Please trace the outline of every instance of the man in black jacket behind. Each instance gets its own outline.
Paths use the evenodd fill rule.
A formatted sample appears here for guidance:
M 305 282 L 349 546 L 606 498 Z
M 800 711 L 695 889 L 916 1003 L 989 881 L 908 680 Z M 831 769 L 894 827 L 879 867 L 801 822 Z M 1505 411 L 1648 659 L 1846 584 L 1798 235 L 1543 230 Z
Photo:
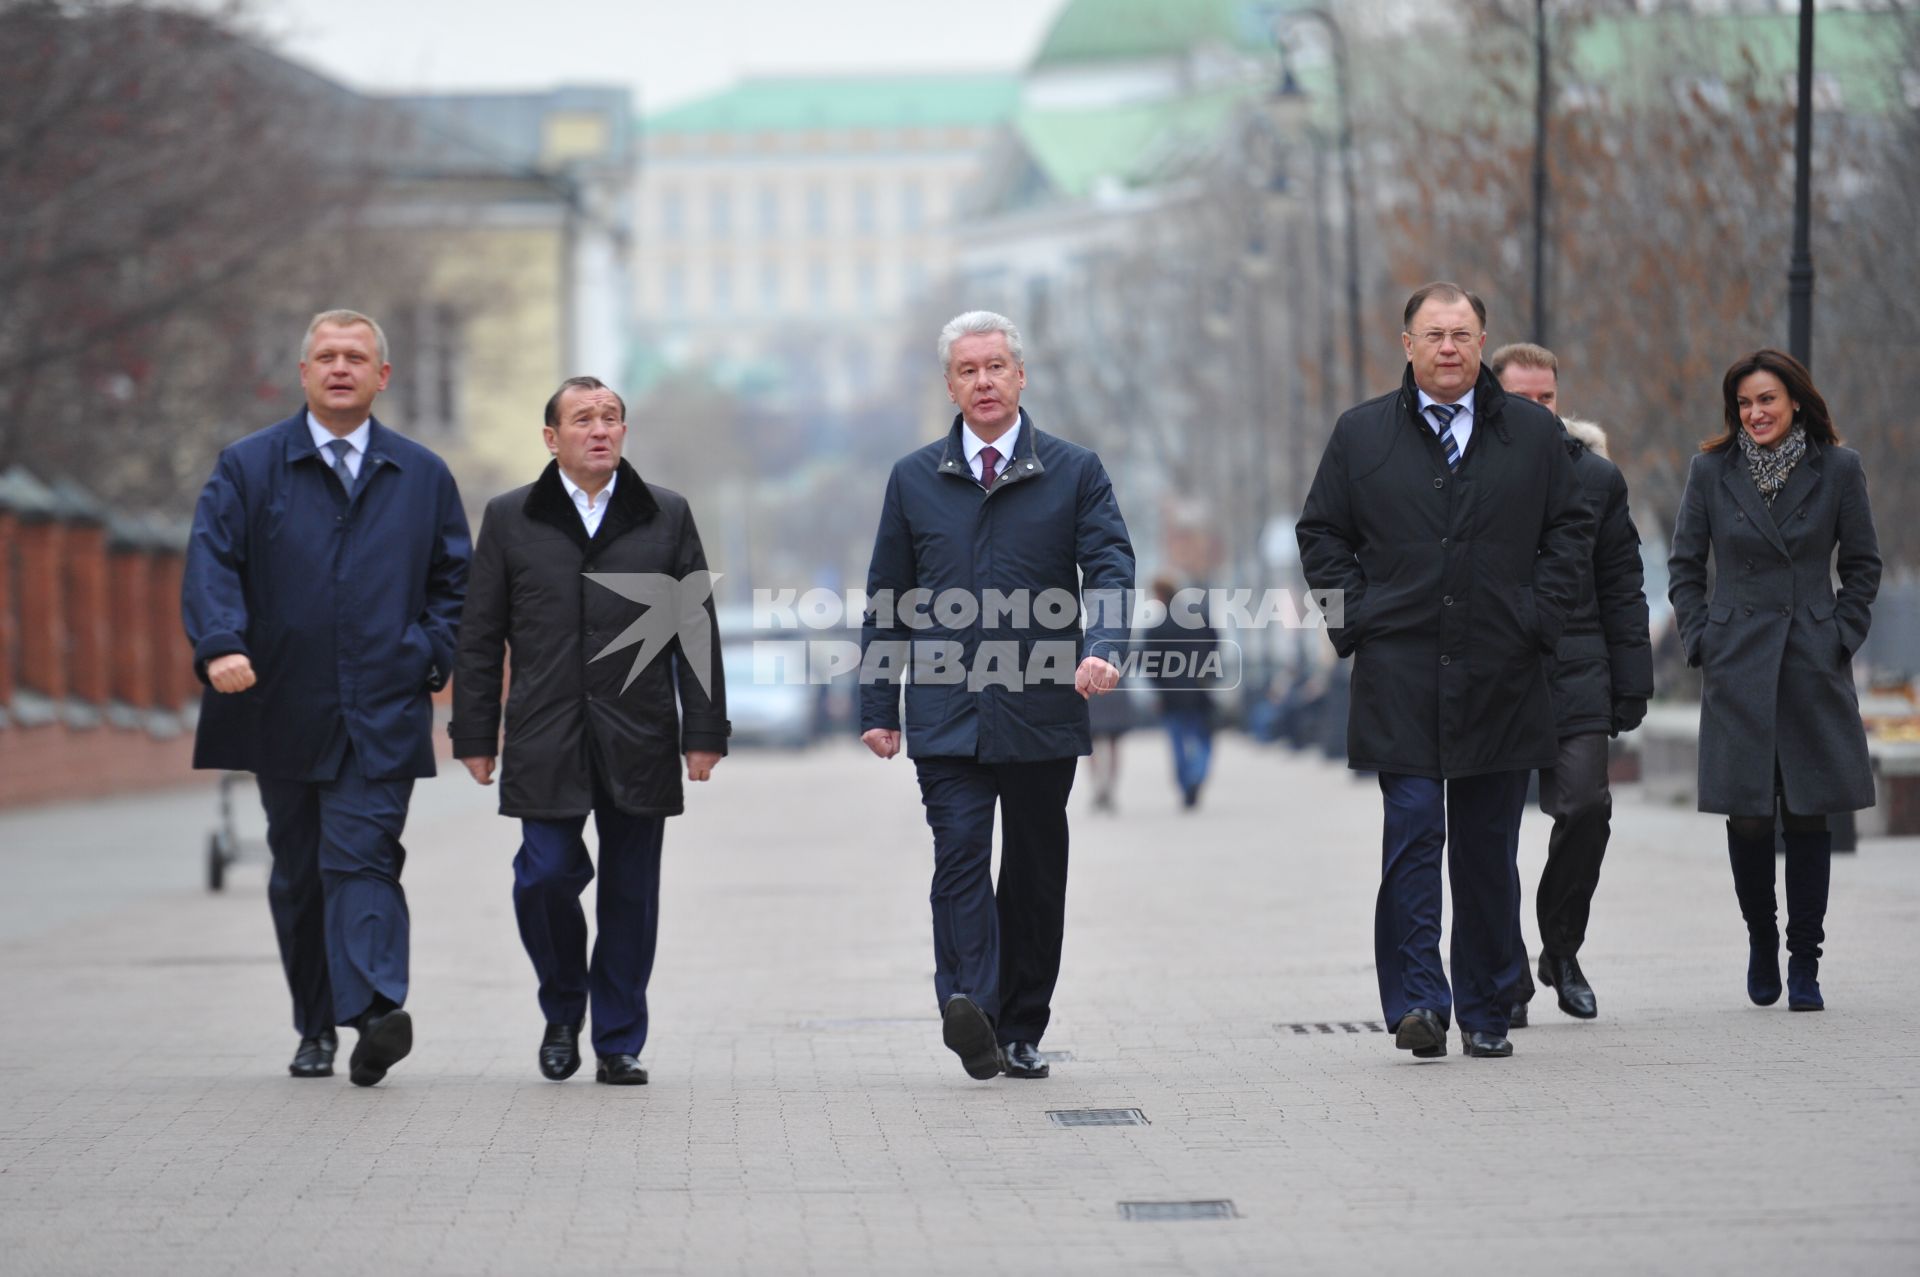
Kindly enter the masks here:
M 1653 686 L 1652 657 L 1639 537 L 1629 512 L 1627 482 L 1606 454 L 1606 435 L 1591 423 L 1563 419 L 1563 443 L 1573 460 L 1580 489 L 1597 521 L 1592 556 L 1582 572 L 1579 597 L 1559 640 L 1548 676 L 1559 739 L 1557 765 L 1540 773 L 1540 807 L 1554 821 L 1537 896 L 1541 982 L 1556 990 L 1559 1009 L 1582 1020 L 1597 1016 L 1597 1002 L 1578 961 L 1610 833 L 1611 800 L 1608 771 L 1608 737 L 1630 731 L 1642 721 Z M 1558 412 L 1557 358 L 1543 346 L 1516 342 L 1496 350 L 1488 363 L 1505 391 Z M 1535 988 L 1527 969 L 1523 939 L 1515 939 L 1520 951 L 1519 983 L 1510 1010 L 1511 1027 L 1523 1027 Z
M 1576 595 L 1593 528 L 1553 415 L 1530 401 L 1509 397 L 1480 363 L 1487 319 L 1483 302 L 1455 284 L 1433 283 L 1416 290 L 1405 309 L 1402 342 L 1410 361 L 1398 390 L 1352 408 L 1337 422 L 1296 528 L 1303 568 L 1313 591 L 1340 593 L 1345 610 L 1328 632 L 1339 654 L 1354 656 L 1348 744 L 1351 767 L 1378 773 L 1385 807 L 1382 884 L 1376 901 L 1375 948 L 1383 1012 L 1399 1046 L 1424 1059 L 1443 1055 L 1455 1001 L 1469 1056 L 1506 1057 L 1510 990 L 1518 985 L 1516 849 L 1529 771 L 1554 765 L 1556 738 L 1544 667 Z M 1452 989 L 1439 958 L 1442 853 L 1453 894 Z
M 565 381 L 546 406 L 544 438 L 554 458 L 536 482 L 492 499 L 483 517 L 459 638 L 451 735 L 455 754 L 480 784 L 491 784 L 500 737 L 504 649 L 513 649 L 499 810 L 522 819 L 523 840 L 515 862 L 514 902 L 521 934 L 539 980 L 539 1000 L 547 1025 L 537 1056 L 543 1076 L 562 1081 L 580 1067 L 578 1039 L 590 1001 L 599 1083 L 643 1085 L 648 1077 L 638 1058 L 648 1033 L 647 989 L 655 952 L 663 820 L 684 808 L 678 756 L 684 753 L 687 780 L 705 782 L 726 752 L 729 729 L 709 577 L 699 536 L 685 497 L 645 482 L 620 456 L 626 432 L 624 402 L 598 379 L 579 377 Z M 599 835 L 597 933 L 590 966 L 580 894 L 596 874 L 581 835 L 590 812 Z

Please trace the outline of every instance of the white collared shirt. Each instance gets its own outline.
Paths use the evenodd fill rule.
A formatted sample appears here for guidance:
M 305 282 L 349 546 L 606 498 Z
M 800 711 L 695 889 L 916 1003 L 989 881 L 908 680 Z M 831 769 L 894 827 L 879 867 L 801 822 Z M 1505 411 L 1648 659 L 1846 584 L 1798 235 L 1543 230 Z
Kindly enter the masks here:
M 1465 453 L 1474 428 L 1474 390 L 1470 388 L 1455 404 L 1462 410 L 1455 414 L 1451 426 L 1451 431 L 1461 455 Z M 1417 392 L 1421 419 L 1429 429 L 1438 434 L 1435 418 L 1426 412 L 1428 405 L 1441 403 L 1422 389 Z
M 589 494 L 577 484 L 575 484 L 562 468 L 559 472 L 561 481 L 582 519 L 589 537 L 596 535 L 612 496 L 617 480 L 617 472 L 610 475 L 604 488 L 596 495 Z
M 314 443 L 322 458 L 331 467 L 334 463 L 334 450 L 327 446 L 336 439 L 344 438 L 349 445 L 346 461 L 349 471 L 357 481 L 361 472 L 364 455 L 370 440 L 370 418 L 346 436 L 338 436 L 318 421 L 310 410 L 306 418 Z
M 963 421 L 962 436 L 963 448 L 975 482 L 981 482 L 984 477 L 984 468 L 979 454 L 986 446 L 994 446 L 1000 457 L 995 475 L 1004 475 L 1015 448 L 1018 436 L 1024 419 L 1022 414 L 1010 428 L 990 445 L 974 433 L 970 424 Z

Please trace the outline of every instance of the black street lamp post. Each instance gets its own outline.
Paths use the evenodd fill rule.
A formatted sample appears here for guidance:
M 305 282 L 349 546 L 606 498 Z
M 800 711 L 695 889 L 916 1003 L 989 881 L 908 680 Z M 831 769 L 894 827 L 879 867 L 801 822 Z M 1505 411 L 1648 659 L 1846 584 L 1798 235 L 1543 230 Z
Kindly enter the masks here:
M 1810 244 L 1811 162 L 1815 20 L 1813 0 L 1801 0 L 1799 22 L 1798 99 L 1796 105 L 1795 153 L 1795 199 L 1792 253 L 1789 270 L 1789 352 L 1804 365 L 1811 366 L 1812 302 L 1815 275 Z

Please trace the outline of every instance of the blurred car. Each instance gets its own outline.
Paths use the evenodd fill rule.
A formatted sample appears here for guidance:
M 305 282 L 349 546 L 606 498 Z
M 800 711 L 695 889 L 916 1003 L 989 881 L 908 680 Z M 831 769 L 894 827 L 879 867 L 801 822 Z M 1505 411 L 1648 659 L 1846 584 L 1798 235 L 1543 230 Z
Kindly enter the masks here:
M 734 744 L 795 749 L 807 747 L 816 735 L 821 689 L 807 683 L 784 682 L 784 668 L 766 660 L 756 661 L 754 641 L 740 640 L 721 644 L 728 717 L 732 726 L 730 741 Z

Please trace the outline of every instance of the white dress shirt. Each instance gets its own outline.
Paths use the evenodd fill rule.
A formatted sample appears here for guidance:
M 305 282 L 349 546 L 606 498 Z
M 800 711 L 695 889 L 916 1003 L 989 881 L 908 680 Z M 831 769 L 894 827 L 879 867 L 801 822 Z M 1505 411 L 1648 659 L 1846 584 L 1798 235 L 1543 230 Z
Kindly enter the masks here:
M 612 496 L 617 480 L 617 472 L 609 476 L 606 486 L 596 495 L 590 494 L 572 481 L 562 468 L 559 472 L 562 484 L 573 502 L 582 519 L 589 537 L 596 535 Z
M 359 477 L 366 448 L 370 440 L 370 419 L 364 421 L 353 431 L 345 436 L 338 436 L 318 421 L 311 411 L 307 414 L 307 420 L 316 448 L 329 466 L 333 466 L 335 450 L 328 446 L 333 440 L 344 437 L 349 446 L 346 461 L 349 471 L 357 482 Z
M 980 458 L 981 451 L 988 446 L 996 448 L 1000 459 L 996 469 L 996 475 L 1004 475 L 1013 453 L 1023 421 L 1019 418 L 1010 428 L 990 445 L 974 433 L 970 424 L 963 422 L 962 437 L 965 454 L 976 482 L 981 482 L 984 477 L 984 465 Z
M 1474 390 L 1470 388 L 1455 404 L 1461 409 L 1454 415 L 1451 430 L 1461 456 L 1465 454 L 1474 426 Z M 1418 393 L 1421 420 L 1438 435 L 1435 418 L 1426 412 L 1428 405 L 1442 402 L 1427 394 L 1423 388 Z

